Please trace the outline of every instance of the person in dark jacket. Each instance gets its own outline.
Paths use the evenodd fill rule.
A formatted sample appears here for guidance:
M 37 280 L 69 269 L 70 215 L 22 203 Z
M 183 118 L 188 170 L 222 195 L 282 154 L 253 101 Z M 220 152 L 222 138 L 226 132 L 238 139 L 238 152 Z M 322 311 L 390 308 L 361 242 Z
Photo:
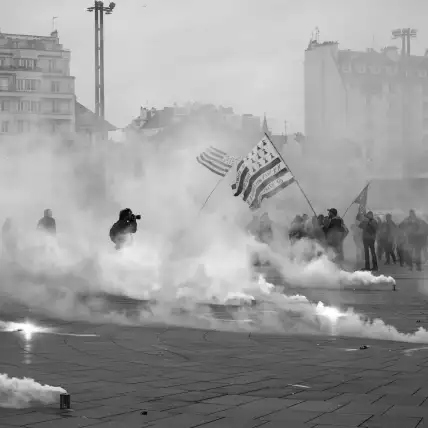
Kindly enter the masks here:
M 396 257 L 394 251 L 394 247 L 396 239 L 397 231 L 397 227 L 392 218 L 391 214 L 387 214 L 385 220 L 379 227 L 379 242 L 381 242 L 386 258 L 385 264 L 388 265 L 390 264 L 392 258 L 393 263 L 396 264 Z
M 336 261 L 340 262 L 344 260 L 343 243 L 345 239 L 349 232 L 342 218 L 338 216 L 337 209 L 333 208 L 328 210 L 328 216 L 325 221 L 323 229 L 325 234 L 326 238 L 327 245 L 333 249 L 337 253 Z
M 119 220 L 111 227 L 110 232 L 110 238 L 115 244 L 115 248 L 118 250 L 124 247 L 124 246 L 132 241 L 132 234 L 136 233 L 137 229 L 137 220 L 141 219 L 141 215 L 134 215 L 131 209 L 127 208 L 120 211 L 119 216 Z
M 52 211 L 49 209 L 45 209 L 43 218 L 40 219 L 38 223 L 37 228 L 42 231 L 51 235 L 56 235 L 56 222 L 52 215 Z
M 376 254 L 375 245 L 378 228 L 378 222 L 374 219 L 373 212 L 369 211 L 361 222 L 359 226 L 362 229 L 363 233 L 362 237 L 363 241 L 365 262 L 365 266 L 364 270 L 378 271 L 378 266 Z M 370 252 L 372 257 L 372 269 L 370 269 Z
M 422 270 L 421 263 L 422 265 L 422 251 L 426 241 L 426 235 L 428 228 L 428 224 L 424 221 L 418 217 L 416 215 L 414 210 L 410 210 L 409 215 L 401 224 L 406 232 L 408 243 L 409 248 L 408 261 L 409 269 L 413 271 L 413 256 L 414 254 L 416 266 L 418 271 Z

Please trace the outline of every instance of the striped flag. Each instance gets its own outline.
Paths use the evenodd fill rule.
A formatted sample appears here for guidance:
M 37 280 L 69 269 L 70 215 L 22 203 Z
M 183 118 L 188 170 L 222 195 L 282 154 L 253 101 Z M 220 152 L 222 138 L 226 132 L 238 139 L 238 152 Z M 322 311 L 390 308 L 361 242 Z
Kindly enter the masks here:
M 258 209 L 261 205 L 262 201 L 275 195 L 295 181 L 294 177 L 267 136 L 265 136 L 253 149 L 246 157 L 237 164 L 237 174 L 236 181 L 232 188 L 235 191 L 234 196 L 241 195 L 244 201 L 249 205 L 252 210 Z
M 227 155 L 227 153 L 213 147 L 209 147 L 208 149 L 203 152 L 196 158 L 199 163 L 207 168 L 214 173 L 223 177 L 228 173 L 233 164 L 234 160 L 233 158 Z

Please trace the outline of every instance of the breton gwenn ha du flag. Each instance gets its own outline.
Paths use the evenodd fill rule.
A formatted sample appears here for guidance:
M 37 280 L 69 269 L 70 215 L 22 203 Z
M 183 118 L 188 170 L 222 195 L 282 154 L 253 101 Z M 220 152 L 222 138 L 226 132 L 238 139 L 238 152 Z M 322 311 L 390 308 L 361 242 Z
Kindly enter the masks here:
M 236 182 L 232 187 L 235 192 L 234 196 L 242 195 L 243 200 L 249 204 L 251 210 L 259 208 L 263 200 L 275 195 L 295 181 L 294 177 L 267 136 L 265 136 L 244 159 L 239 162 L 237 166 L 237 173 Z
M 223 177 L 226 176 L 233 164 L 233 159 L 224 152 L 220 150 L 213 147 L 210 147 L 202 153 L 196 158 L 199 163 L 207 168 L 214 173 Z
M 358 196 L 354 201 L 353 203 L 359 205 L 358 215 L 363 217 L 366 213 L 368 194 L 368 192 L 369 184 L 367 184 Z

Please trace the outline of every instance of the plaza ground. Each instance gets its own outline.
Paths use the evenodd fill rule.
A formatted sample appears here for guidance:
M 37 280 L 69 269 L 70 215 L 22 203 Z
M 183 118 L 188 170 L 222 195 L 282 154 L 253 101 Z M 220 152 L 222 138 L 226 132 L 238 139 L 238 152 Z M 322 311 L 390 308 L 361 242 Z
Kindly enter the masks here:
M 71 395 L 72 411 L 60 410 L 59 403 L 22 409 L 0 409 L 0 427 L 63 428 L 85 427 L 128 428 L 182 428 L 201 427 L 206 428 L 307 427 L 311 428 L 380 427 L 419 428 L 428 427 L 428 345 L 341 337 L 252 334 L 181 328 L 169 326 L 129 327 L 49 320 L 34 316 L 36 322 L 55 327 L 58 334 L 37 334 L 28 342 L 20 332 L 0 333 L 0 372 L 10 376 L 34 378 L 37 382 L 64 387 Z M 390 287 L 362 287 L 343 291 L 327 290 L 312 290 L 305 293 L 308 297 L 345 308 L 350 307 L 372 318 L 379 318 L 403 332 L 413 332 L 420 327 L 428 327 L 427 298 L 420 291 L 428 280 L 423 273 L 401 271 L 390 269 L 397 278 L 397 292 L 392 292 Z M 19 320 L 29 315 L 28 311 L 8 305 L 7 316 Z M 77 336 L 90 333 L 97 336 Z

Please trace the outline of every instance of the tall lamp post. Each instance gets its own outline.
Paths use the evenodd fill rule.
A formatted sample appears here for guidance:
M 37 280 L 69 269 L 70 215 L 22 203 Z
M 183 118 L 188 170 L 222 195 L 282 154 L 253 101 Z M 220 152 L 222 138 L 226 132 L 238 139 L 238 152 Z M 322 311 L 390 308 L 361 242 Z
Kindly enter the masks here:
M 96 115 L 104 119 L 105 117 L 105 107 L 104 84 L 104 13 L 110 15 L 116 6 L 114 2 L 110 2 L 109 6 L 105 7 L 103 1 L 95 1 L 93 6 L 86 9 L 90 12 L 95 12 L 95 111 Z
M 402 92 L 401 96 L 402 98 L 401 102 L 402 114 L 402 154 L 409 149 L 407 146 L 409 123 L 408 111 L 409 95 L 408 80 L 407 82 L 408 72 L 408 57 L 410 56 L 411 38 L 417 38 L 417 29 L 405 28 L 403 29 L 397 29 L 392 31 L 392 39 L 401 39 L 402 46 L 401 53 L 401 78 Z

